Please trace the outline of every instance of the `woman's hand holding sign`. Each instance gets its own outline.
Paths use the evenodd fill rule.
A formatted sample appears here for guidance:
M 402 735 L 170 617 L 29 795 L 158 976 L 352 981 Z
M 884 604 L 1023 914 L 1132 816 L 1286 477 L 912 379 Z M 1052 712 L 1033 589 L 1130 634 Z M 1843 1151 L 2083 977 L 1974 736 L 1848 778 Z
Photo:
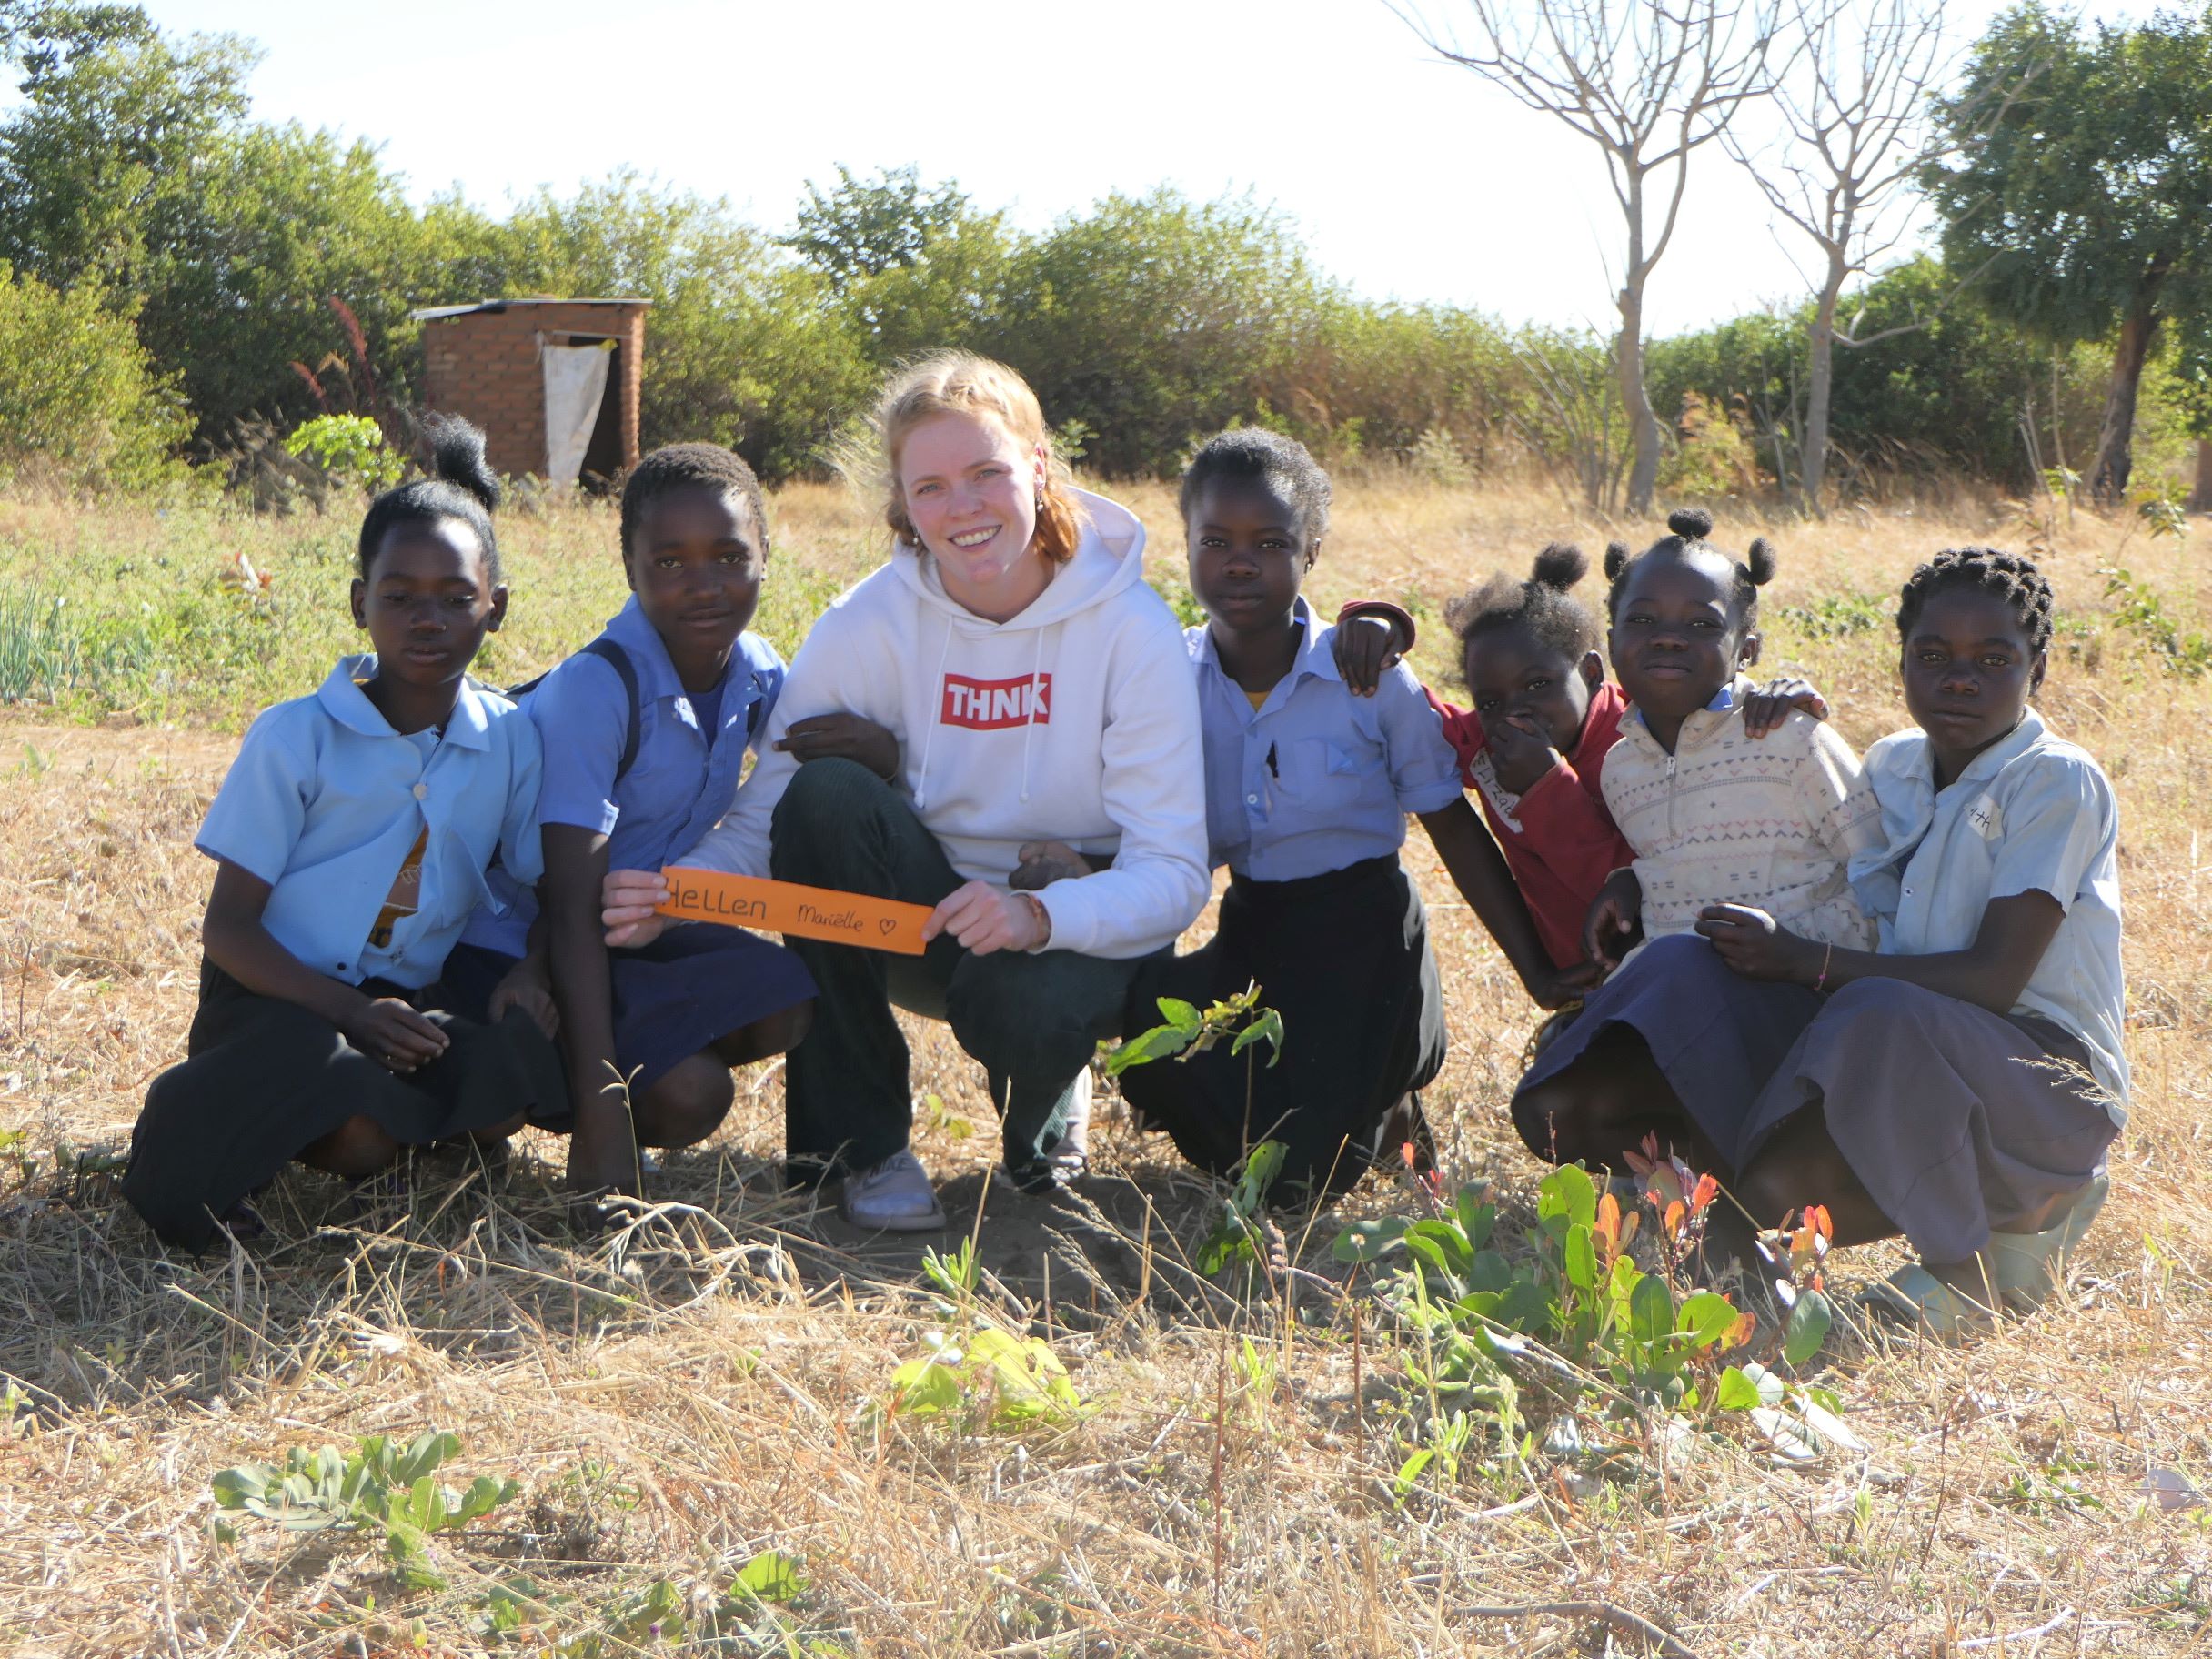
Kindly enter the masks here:
M 614 869 L 608 872 L 602 885 L 602 920 L 607 930 L 606 943 L 612 948 L 634 948 L 651 942 L 663 930 L 668 919 L 657 909 L 670 897 L 669 890 L 660 871 Z
M 1050 920 L 1041 902 L 1029 894 L 1004 892 L 981 880 L 970 880 L 945 898 L 933 910 L 922 930 L 926 941 L 948 933 L 970 952 L 980 955 L 1001 950 L 1027 951 L 1038 949 L 1050 940 Z

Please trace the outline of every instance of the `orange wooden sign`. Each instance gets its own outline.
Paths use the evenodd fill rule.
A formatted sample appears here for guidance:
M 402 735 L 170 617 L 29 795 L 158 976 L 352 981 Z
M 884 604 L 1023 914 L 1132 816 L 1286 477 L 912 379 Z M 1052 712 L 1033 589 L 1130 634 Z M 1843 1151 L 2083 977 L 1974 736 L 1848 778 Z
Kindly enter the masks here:
M 672 865 L 660 872 L 672 895 L 657 908 L 660 914 L 832 941 L 909 955 L 923 953 L 922 926 L 931 912 L 930 907 L 777 880 Z

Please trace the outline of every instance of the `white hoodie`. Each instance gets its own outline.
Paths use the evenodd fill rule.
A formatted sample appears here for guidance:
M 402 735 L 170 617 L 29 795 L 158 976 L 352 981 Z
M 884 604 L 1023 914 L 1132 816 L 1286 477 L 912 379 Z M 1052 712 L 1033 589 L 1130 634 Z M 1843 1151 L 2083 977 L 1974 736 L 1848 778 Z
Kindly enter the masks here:
M 1025 841 L 1056 839 L 1113 861 L 1111 870 L 1051 885 L 1038 895 L 1052 919 L 1049 948 L 1125 960 L 1170 945 L 1202 910 L 1209 893 L 1202 749 L 1196 694 L 1181 624 L 1142 578 L 1144 529 L 1123 507 L 1084 492 L 1088 520 L 1075 554 L 1026 610 L 1001 625 L 972 614 L 948 597 L 930 558 L 903 551 L 838 599 L 816 622 L 792 662 L 752 770 L 722 822 L 679 862 L 739 873 L 768 874 L 770 818 L 799 762 L 772 746 L 797 719 L 847 711 L 887 727 L 900 742 L 904 771 L 896 781 L 960 875 L 1004 887 Z

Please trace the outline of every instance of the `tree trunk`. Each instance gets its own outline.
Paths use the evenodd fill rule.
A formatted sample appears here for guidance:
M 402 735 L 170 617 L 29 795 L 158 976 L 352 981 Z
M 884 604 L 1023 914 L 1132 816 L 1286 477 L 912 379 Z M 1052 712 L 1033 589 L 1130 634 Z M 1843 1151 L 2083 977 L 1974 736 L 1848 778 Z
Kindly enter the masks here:
M 2197 446 L 2195 487 L 2189 504 L 2190 510 L 2212 513 L 2212 440 L 2199 440 Z
M 2141 375 L 2160 320 L 2155 307 L 2159 284 L 2155 276 L 2143 283 L 2122 324 L 2116 347 L 2112 376 L 2089 484 L 2091 498 L 2102 503 L 2115 503 L 2125 498 L 2132 468 L 2132 430 Z
M 1644 348 L 1641 326 L 1644 277 L 1634 275 L 1616 298 L 1623 323 L 1616 345 L 1616 365 L 1622 399 L 1629 422 L 1633 457 L 1625 504 L 1631 513 L 1648 514 L 1652 508 L 1661 449 L 1658 423 L 1645 389 Z
M 1815 314 L 1808 328 L 1809 360 L 1806 412 L 1800 462 L 1800 500 L 1803 510 L 1815 518 L 1823 515 L 1823 494 L 1828 453 L 1835 337 L 1835 321 L 1841 288 L 1847 274 L 1832 259 L 1829 276 L 1819 296 Z

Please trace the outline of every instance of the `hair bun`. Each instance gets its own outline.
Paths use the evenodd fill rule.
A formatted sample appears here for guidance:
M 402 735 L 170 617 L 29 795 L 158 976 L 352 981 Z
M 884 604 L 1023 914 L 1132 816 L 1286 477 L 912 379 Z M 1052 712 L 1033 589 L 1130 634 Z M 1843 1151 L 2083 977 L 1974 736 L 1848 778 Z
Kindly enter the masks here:
M 1713 514 L 1703 508 L 1677 508 L 1668 516 L 1667 524 L 1672 533 L 1688 539 L 1704 540 L 1710 536 L 1714 524 Z
M 503 493 L 499 480 L 487 462 L 485 435 L 472 424 L 457 417 L 436 420 L 428 428 L 432 477 L 464 489 L 489 510 L 497 509 Z
M 1754 539 L 1747 550 L 1745 563 L 1751 581 L 1755 586 L 1765 586 L 1773 579 L 1777 570 L 1777 553 L 1773 545 L 1762 537 Z
M 1589 561 L 1579 547 L 1569 543 L 1553 542 L 1545 546 L 1533 561 L 1532 578 L 1537 584 L 1563 593 L 1575 586 L 1588 572 Z
M 1630 548 L 1625 543 L 1617 540 L 1607 543 L 1603 566 L 1604 571 L 1609 581 L 1616 579 L 1627 565 L 1632 556 Z

